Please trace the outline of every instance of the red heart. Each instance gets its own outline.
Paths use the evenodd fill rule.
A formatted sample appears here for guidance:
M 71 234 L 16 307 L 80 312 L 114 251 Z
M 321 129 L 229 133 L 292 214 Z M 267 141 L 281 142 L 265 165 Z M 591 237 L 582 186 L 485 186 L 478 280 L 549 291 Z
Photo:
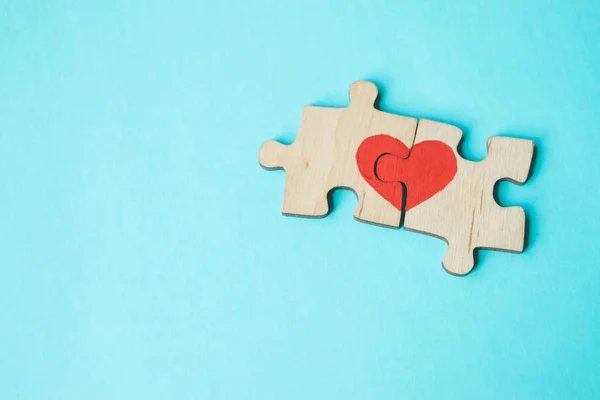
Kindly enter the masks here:
M 359 170 L 364 179 L 382 196 L 399 210 L 402 210 L 403 194 L 402 181 L 405 185 L 407 190 L 405 210 L 407 211 L 430 198 L 445 188 L 453 179 L 457 171 L 457 164 L 454 152 L 449 146 L 440 141 L 426 141 L 416 144 L 410 150 L 399 140 L 387 135 L 375 135 L 364 140 L 357 150 L 356 159 Z

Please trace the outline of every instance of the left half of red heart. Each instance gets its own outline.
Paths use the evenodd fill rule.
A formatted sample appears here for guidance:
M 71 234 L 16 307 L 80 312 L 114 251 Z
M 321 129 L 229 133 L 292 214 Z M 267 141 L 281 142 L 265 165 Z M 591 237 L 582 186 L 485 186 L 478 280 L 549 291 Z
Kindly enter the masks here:
M 402 158 L 408 157 L 409 153 L 409 148 L 399 140 L 388 135 L 382 134 L 369 137 L 362 142 L 357 151 L 356 158 L 358 169 L 362 176 L 372 188 L 401 212 L 403 207 L 404 188 L 401 182 L 385 182 L 379 179 L 376 174 L 377 161 L 381 156 L 390 154 Z

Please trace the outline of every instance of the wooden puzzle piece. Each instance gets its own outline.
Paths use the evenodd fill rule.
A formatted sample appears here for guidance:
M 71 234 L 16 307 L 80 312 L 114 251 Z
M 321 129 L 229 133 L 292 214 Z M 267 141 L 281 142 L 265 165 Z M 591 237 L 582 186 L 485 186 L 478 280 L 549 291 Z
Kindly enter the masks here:
M 286 181 L 282 214 L 309 217 L 323 217 L 329 212 L 327 193 L 334 188 L 345 188 L 353 190 L 359 199 L 354 214 L 356 219 L 366 222 L 393 227 L 399 227 L 402 210 L 397 208 L 377 193 L 361 175 L 356 157 L 359 145 L 367 138 L 375 135 L 384 134 L 399 141 L 408 149 L 412 145 L 415 135 L 417 123 L 416 119 L 375 110 L 374 104 L 378 94 L 377 88 L 372 82 L 359 81 L 352 84 L 349 91 L 350 103 L 346 108 L 333 108 L 310 106 L 304 108 L 296 140 L 290 145 L 285 145 L 273 140 L 265 142 L 261 147 L 259 153 L 259 162 L 265 169 L 284 169 L 286 173 Z M 366 152 L 362 154 L 363 159 L 372 157 L 359 165 L 371 165 L 363 173 L 374 177 L 376 157 L 380 155 Z
M 384 182 L 405 182 L 407 194 L 404 225 L 406 229 L 439 237 L 448 243 L 448 249 L 443 259 L 443 266 L 449 272 L 456 275 L 466 275 L 474 266 L 474 248 L 484 248 L 516 252 L 522 252 L 524 244 L 525 224 L 524 210 L 520 207 L 501 207 L 495 201 L 493 191 L 497 181 L 505 179 L 522 185 L 527 179 L 532 159 L 534 146 L 533 141 L 503 137 L 489 137 L 488 142 L 488 156 L 480 162 L 472 162 L 461 158 L 456 149 L 462 137 L 462 131 L 453 125 L 422 119 L 419 123 L 415 142 L 408 158 L 403 154 L 383 154 L 376 163 L 376 176 Z

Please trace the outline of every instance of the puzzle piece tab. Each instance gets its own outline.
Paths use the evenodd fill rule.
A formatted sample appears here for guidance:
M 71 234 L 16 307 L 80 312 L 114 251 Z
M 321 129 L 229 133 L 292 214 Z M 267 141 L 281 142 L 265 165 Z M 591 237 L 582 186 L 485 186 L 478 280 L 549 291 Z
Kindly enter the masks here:
M 484 248 L 516 252 L 522 252 L 524 244 L 525 224 L 524 210 L 520 207 L 501 207 L 496 203 L 493 193 L 496 182 L 505 179 L 522 185 L 528 177 L 534 149 L 534 141 L 503 137 L 489 137 L 488 142 L 488 156 L 480 162 L 472 162 L 464 159 L 456 152 L 463 132 L 455 126 L 423 119 L 419 121 L 415 143 L 407 160 L 398 155 L 384 154 L 377 161 L 376 176 L 384 182 L 404 182 L 407 188 L 406 211 L 404 225 L 406 229 L 432 235 L 447 241 L 448 249 L 443 259 L 443 266 L 449 272 L 456 275 L 466 275 L 474 266 L 474 248 Z M 418 167 L 411 167 L 409 159 Z M 412 161 L 417 156 L 420 161 Z
M 373 107 L 379 91 L 373 83 L 365 81 L 359 81 L 352 84 L 349 91 L 350 97 L 350 106 L 343 108 L 333 108 L 308 106 L 304 108 L 296 140 L 289 146 L 272 140 L 265 142 L 261 147 L 259 153 L 259 162 L 265 169 L 284 169 L 286 173 L 286 181 L 282 214 L 309 217 L 323 217 L 329 212 L 327 193 L 334 188 L 347 188 L 353 190 L 359 199 L 354 214 L 356 219 L 366 222 L 393 227 L 399 227 L 402 211 L 380 196 L 362 177 L 356 160 L 358 147 L 366 138 L 376 135 L 385 134 L 401 141 L 407 148 L 411 148 L 415 135 L 417 123 L 416 119 L 379 111 Z M 370 170 L 362 173 L 374 175 L 375 158 L 373 158 Z M 381 154 L 366 154 L 365 156 L 377 157 Z

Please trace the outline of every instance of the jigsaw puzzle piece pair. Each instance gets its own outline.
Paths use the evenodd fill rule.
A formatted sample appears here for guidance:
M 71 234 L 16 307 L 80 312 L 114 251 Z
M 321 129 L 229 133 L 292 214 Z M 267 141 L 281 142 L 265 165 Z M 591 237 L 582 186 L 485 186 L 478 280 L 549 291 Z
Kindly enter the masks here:
M 372 82 L 359 81 L 350 87 L 350 106 L 343 108 L 305 106 L 296 140 L 289 147 L 272 140 L 264 143 L 259 152 L 259 163 L 267 169 L 284 169 L 286 173 L 283 214 L 310 217 L 323 217 L 329 212 L 327 193 L 334 188 L 349 188 L 358 195 L 358 204 L 354 214 L 357 220 L 397 228 L 404 212 L 404 225 L 406 229 L 439 237 L 448 243 L 448 249 L 442 263 L 447 272 L 457 275 L 466 275 L 474 266 L 474 249 L 481 248 L 520 252 L 524 249 L 525 217 L 522 207 L 501 207 L 496 203 L 493 193 L 496 182 L 505 179 L 522 185 L 527 179 L 533 154 L 533 141 L 502 137 L 491 137 L 488 141 L 488 156 L 483 161 L 473 162 L 463 159 L 458 153 L 457 148 L 463 132 L 454 126 L 434 121 L 401 116 L 376 110 L 374 106 L 378 90 Z

